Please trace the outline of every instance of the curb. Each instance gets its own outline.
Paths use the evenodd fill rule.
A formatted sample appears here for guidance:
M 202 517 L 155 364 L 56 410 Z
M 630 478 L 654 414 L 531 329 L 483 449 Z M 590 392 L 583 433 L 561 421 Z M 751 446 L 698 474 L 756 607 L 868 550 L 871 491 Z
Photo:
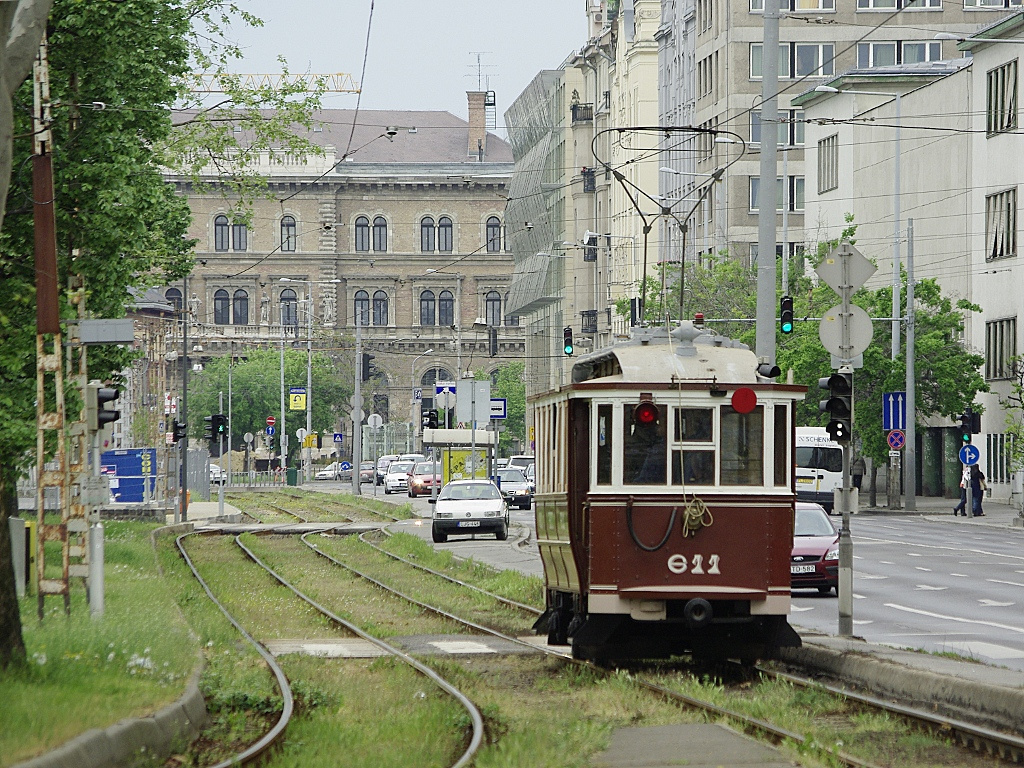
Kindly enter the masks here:
M 922 709 L 936 710 L 948 716 L 974 723 L 981 723 L 1009 733 L 1018 733 L 1020 728 L 1020 714 L 1024 709 L 1024 689 L 1006 687 L 911 667 L 885 659 L 873 657 L 869 649 L 841 651 L 805 642 L 801 648 L 783 648 L 778 652 L 781 660 L 837 677 L 867 690 L 875 695 L 910 703 Z

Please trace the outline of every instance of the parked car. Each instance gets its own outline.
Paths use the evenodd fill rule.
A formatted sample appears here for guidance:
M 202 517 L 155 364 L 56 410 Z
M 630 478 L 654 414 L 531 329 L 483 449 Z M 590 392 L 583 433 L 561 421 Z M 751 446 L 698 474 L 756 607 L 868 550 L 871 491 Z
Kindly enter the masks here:
M 389 494 L 393 492 L 403 492 L 408 490 L 408 476 L 415 465 L 412 461 L 401 461 L 396 459 L 389 464 L 383 483 L 385 494 Z
M 442 476 L 440 463 L 436 465 L 431 461 L 416 462 L 408 478 L 408 494 L 411 498 L 421 494 L 430 494 L 434 487 L 440 488 Z
M 403 454 L 398 457 L 398 460 L 405 461 L 421 462 L 426 460 L 428 458 L 424 454 L 418 453 L 411 453 L 407 454 Z
M 449 483 L 442 488 L 436 500 L 432 516 L 432 539 L 436 544 L 446 542 L 449 535 L 485 533 L 494 533 L 497 540 L 504 541 L 508 536 L 509 520 L 508 507 L 500 491 L 492 482 L 483 480 L 457 480 Z
M 209 464 L 209 475 L 210 483 L 214 485 L 218 485 L 226 483 L 227 479 L 227 472 L 219 466 L 215 464 Z
M 515 468 L 498 469 L 496 475 L 498 479 L 500 491 L 510 506 L 514 505 L 524 509 L 531 508 L 533 498 L 531 488 L 523 472 Z
M 360 469 L 360 483 L 373 483 L 375 480 L 375 475 L 376 467 L 375 463 L 371 460 L 361 462 Z
M 528 455 L 516 455 L 509 458 L 508 465 L 506 466 L 516 468 L 523 470 L 531 464 L 535 463 L 535 457 Z
M 399 458 L 397 454 L 392 455 L 387 455 L 379 457 L 377 461 L 376 476 L 376 485 L 383 485 L 384 477 L 391 462 Z
M 835 588 L 838 593 L 838 562 L 839 536 L 825 509 L 817 503 L 797 502 L 794 532 L 794 544 L 791 556 L 791 589 L 816 588 L 822 594 L 827 594 Z
M 322 468 L 315 473 L 314 479 L 319 480 L 335 480 L 339 479 L 341 470 L 340 467 L 340 462 L 336 461 Z

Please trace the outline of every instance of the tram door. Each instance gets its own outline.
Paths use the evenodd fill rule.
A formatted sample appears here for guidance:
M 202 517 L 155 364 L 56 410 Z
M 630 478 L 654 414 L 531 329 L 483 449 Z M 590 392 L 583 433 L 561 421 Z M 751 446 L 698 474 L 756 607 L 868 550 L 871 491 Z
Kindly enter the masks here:
M 582 588 L 588 587 L 589 575 L 587 569 L 589 554 L 586 550 L 589 544 L 589 519 L 586 513 L 586 503 L 590 488 L 590 401 L 583 399 L 569 399 L 568 404 L 569 408 L 567 472 L 568 488 L 569 521 L 573 553 Z

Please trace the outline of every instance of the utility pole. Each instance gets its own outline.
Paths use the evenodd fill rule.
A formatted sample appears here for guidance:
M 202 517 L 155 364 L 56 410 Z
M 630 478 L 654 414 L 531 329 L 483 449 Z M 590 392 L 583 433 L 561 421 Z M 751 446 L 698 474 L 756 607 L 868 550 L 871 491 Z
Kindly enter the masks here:
M 913 219 L 907 219 L 907 264 L 906 351 L 906 377 L 907 441 L 905 453 L 906 510 L 916 511 L 916 441 L 915 340 L 916 342 L 914 304 L 915 299 Z
M 763 13 L 764 29 L 762 55 L 761 144 L 758 195 L 758 227 L 756 352 L 759 363 L 774 366 L 776 355 L 776 334 L 775 319 L 777 219 L 776 198 L 778 121 L 779 0 L 764 0 Z
M 182 308 L 183 329 L 182 370 L 182 386 L 181 419 L 184 424 L 188 425 L 188 412 L 187 399 L 189 376 L 188 329 L 192 319 L 191 317 L 188 274 L 184 276 L 183 282 L 184 292 Z M 188 446 L 189 440 L 187 432 L 180 444 L 180 480 L 179 487 L 180 491 L 179 508 L 180 512 L 178 516 L 180 522 L 187 522 L 188 492 Z
M 224 488 L 226 481 L 223 468 L 224 462 L 224 437 L 221 433 L 218 426 L 217 438 L 218 442 L 219 464 L 221 471 L 218 475 L 218 516 L 223 518 L 224 514 Z M 222 390 L 219 394 L 219 403 L 218 414 L 223 414 L 224 410 L 224 394 Z
M 355 374 L 354 392 L 351 401 L 351 416 L 353 432 L 352 439 L 352 462 L 353 466 L 352 481 L 352 493 L 357 496 L 361 494 L 359 478 L 359 468 L 361 464 L 362 446 L 361 441 L 362 403 L 361 387 L 362 371 L 362 336 L 361 332 L 362 320 L 358 309 L 355 318 L 356 325 Z M 374 471 L 374 494 L 376 494 L 376 465 Z

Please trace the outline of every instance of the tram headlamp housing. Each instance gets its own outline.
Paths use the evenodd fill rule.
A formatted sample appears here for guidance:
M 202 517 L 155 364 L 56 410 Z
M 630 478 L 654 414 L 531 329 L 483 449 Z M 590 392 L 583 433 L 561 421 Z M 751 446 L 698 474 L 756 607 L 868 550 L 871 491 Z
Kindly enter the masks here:
M 645 401 L 638 404 L 634 410 L 634 422 L 641 425 L 653 425 L 657 423 L 659 415 L 657 406 L 653 402 Z

